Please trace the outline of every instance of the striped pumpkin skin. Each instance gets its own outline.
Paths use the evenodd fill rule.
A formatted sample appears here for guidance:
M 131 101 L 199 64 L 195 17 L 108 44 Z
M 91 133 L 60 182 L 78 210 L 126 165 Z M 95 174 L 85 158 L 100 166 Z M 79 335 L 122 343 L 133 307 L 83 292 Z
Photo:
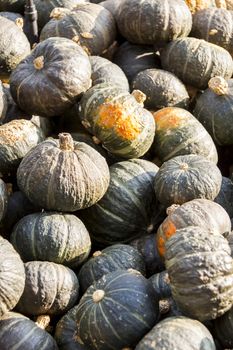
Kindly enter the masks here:
M 106 149 L 113 154 L 127 159 L 132 158 L 137 158 L 143 156 L 149 149 L 153 141 L 155 129 L 155 123 L 152 114 L 141 106 L 135 99 L 135 98 L 126 91 L 115 86 L 104 84 L 99 84 L 88 90 L 82 97 L 80 105 L 81 110 L 80 115 L 82 122 L 89 132 L 96 136 Z
M 120 243 L 127 242 L 146 233 L 150 232 L 157 223 L 153 221 L 153 215 L 155 220 L 159 220 L 156 216 L 157 206 L 156 198 L 153 188 L 154 179 L 158 169 L 156 165 L 148 161 L 140 159 L 133 159 L 129 161 L 125 161 L 113 164 L 110 168 L 110 184 L 106 193 L 102 199 L 95 205 L 85 210 L 79 212 L 79 216 L 82 220 L 93 238 L 97 241 L 108 245 L 116 243 Z
M 114 42 L 116 35 L 116 28 L 114 19 L 111 13 L 100 5 L 88 3 L 78 4 L 74 9 L 69 11 L 65 8 L 65 12 L 61 10 L 60 16 L 56 13 L 60 10 L 57 8 L 53 18 L 53 11 L 51 14 L 52 19 L 43 27 L 40 36 L 40 42 L 50 37 L 58 36 L 61 37 L 65 37 L 72 40 L 82 47 L 89 55 L 99 55 Z
M 175 157 L 164 163 L 163 163 L 155 177 L 154 187 L 156 196 L 159 201 L 167 207 L 173 204 L 182 204 L 191 200 L 199 198 L 203 198 L 213 200 L 216 198 L 220 190 L 222 181 L 222 176 L 218 167 L 212 162 L 201 156 L 191 154 L 189 155 Z
M 135 0 L 125 0 L 120 5 L 116 15 L 117 24 L 120 32 L 127 40 L 133 43 L 147 45 L 159 44 L 168 42 L 178 38 L 188 36 L 191 30 L 192 24 L 192 17 L 189 9 L 183 0 L 145 0 L 141 1 Z
M 8 194 L 7 187 L 3 180 L 1 178 L 0 180 L 0 223 L 3 220 L 6 215 L 7 211 L 8 201 Z
M 171 294 L 171 290 L 169 278 L 168 274 L 169 273 L 165 270 L 161 272 L 153 275 L 148 279 L 150 280 L 157 295 L 158 295 L 159 300 L 168 298 L 172 296 Z
M 222 182 L 220 191 L 218 195 L 214 200 L 214 201 L 220 205 L 225 209 L 231 219 L 233 216 L 233 183 L 230 179 L 226 177 L 222 177 Z
M 17 305 L 17 310 L 26 315 L 57 315 L 68 311 L 77 301 L 79 294 L 79 282 L 74 272 L 70 269 L 62 265 L 51 262 L 32 261 L 24 264 L 26 277 L 25 286 L 23 293 Z
M 156 154 L 162 162 L 166 161 L 174 157 L 182 155 L 194 154 L 202 156 L 211 161 L 217 164 L 218 158 L 216 147 L 211 137 L 203 126 L 192 114 L 185 110 L 177 107 L 167 107 L 153 114 L 155 119 L 156 125 L 155 137 L 154 139 L 153 148 Z
M 44 211 L 23 217 L 15 226 L 11 236 L 11 242 L 24 261 L 31 261 L 35 260 L 42 261 L 49 261 L 67 266 L 71 268 L 76 268 L 87 259 L 91 248 L 91 243 L 89 234 L 84 225 L 76 216 L 69 214 L 65 214 L 54 212 L 46 212 Z
M 8 104 L 7 96 L 5 90 L 5 89 L 1 81 L 0 82 L 0 124 L 5 117 L 7 112 Z
M 182 38 L 175 40 L 167 45 L 161 52 L 161 61 L 163 69 L 167 70 L 173 73 L 185 83 L 200 89 L 205 89 L 208 85 L 208 81 L 215 76 L 220 76 L 226 79 L 230 79 L 233 72 L 233 63 L 232 58 L 228 51 L 219 46 L 207 42 L 204 40 L 190 37 L 188 38 Z
M 20 350 L 30 349 L 37 350 L 58 350 L 57 344 L 51 335 L 41 328 L 37 326 L 35 322 L 24 316 L 18 313 L 14 312 L 9 312 L 3 316 L 0 320 L 0 346 L 1 350 L 7 350 L 11 349 Z
M 157 297 L 150 282 L 136 270 L 126 271 L 121 270 L 108 274 L 91 286 L 88 289 L 81 299 L 77 310 L 78 330 L 77 328 L 78 335 L 84 343 L 90 349 L 106 350 L 113 349 L 121 349 L 125 347 L 134 347 L 137 343 L 154 325 L 157 322 L 159 313 Z M 97 298 L 99 293 L 102 298 Z
M 167 217 L 159 227 L 156 236 L 157 247 L 161 257 L 164 257 L 165 251 L 165 243 L 171 236 L 175 234 L 177 230 L 185 228 L 189 226 L 198 226 L 202 227 L 207 230 L 211 230 L 218 233 L 223 234 L 227 232 L 231 232 L 231 222 L 229 216 L 223 207 L 216 203 L 210 200 L 204 199 L 195 199 L 185 203 L 180 206 L 173 206 L 169 208 L 168 215 Z

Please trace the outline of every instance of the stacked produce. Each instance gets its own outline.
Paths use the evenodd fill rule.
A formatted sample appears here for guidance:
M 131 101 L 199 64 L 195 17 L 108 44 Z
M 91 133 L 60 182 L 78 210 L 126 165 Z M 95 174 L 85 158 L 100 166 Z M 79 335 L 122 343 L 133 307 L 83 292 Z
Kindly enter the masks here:
M 24 0 L 0 0 L 0 350 L 208 350 L 221 350 L 233 348 L 233 127 L 233 6 L 231 0 L 104 0 L 64 0 L 54 1 L 34 0 L 38 16 L 39 41 L 31 45 L 24 24 Z

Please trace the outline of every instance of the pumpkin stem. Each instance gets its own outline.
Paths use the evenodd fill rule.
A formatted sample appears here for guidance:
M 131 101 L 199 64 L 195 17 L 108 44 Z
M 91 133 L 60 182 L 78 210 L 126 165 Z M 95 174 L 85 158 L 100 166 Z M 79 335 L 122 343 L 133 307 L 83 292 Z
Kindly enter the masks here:
M 66 14 L 70 12 L 70 10 L 69 9 L 56 7 L 56 8 L 53 9 L 50 14 L 50 18 L 59 20 L 59 19 L 63 18 Z
M 95 303 L 101 302 L 100 301 L 104 298 L 105 294 L 104 290 L 97 290 L 93 293 L 92 298 Z
M 100 251 L 96 251 L 93 253 L 93 257 L 97 257 L 101 255 L 103 253 Z
M 144 106 L 144 103 L 146 99 L 146 96 L 142 91 L 138 90 L 133 90 L 131 94 L 141 106 Z
M 185 171 L 189 169 L 189 167 L 187 163 L 183 163 L 181 164 L 180 165 L 180 169 Z
M 18 27 L 22 29 L 24 24 L 24 22 L 22 18 L 16 18 L 15 23 Z
M 142 273 L 137 270 L 132 268 L 128 268 L 130 269 L 127 269 L 127 272 L 137 275 L 142 275 L 140 274 Z
M 174 204 L 170 206 L 166 209 L 166 214 L 169 216 L 170 215 L 179 207 L 181 206 L 177 204 Z
M 50 316 L 48 315 L 41 315 L 37 317 L 35 322 L 37 325 L 39 327 L 45 330 L 49 325 L 50 321 Z
M 38 70 L 41 70 L 44 66 L 44 56 L 39 56 L 35 58 L 33 62 L 34 67 Z
M 211 78 L 208 83 L 208 85 L 211 91 L 220 96 L 222 95 L 226 95 L 228 92 L 228 84 L 226 80 L 222 77 L 218 76 Z
M 66 151 L 73 151 L 74 149 L 74 143 L 72 137 L 69 133 L 61 133 L 57 136 L 59 136 L 59 145 L 61 150 Z

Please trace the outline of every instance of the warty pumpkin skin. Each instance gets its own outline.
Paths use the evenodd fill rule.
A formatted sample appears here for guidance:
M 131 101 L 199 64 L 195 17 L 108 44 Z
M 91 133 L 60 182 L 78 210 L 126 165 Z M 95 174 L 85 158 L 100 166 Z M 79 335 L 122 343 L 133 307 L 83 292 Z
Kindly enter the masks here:
M 127 347 L 134 347 L 144 334 L 150 330 L 158 320 L 158 302 L 157 297 L 150 282 L 137 271 L 133 270 L 129 271 L 120 270 L 108 274 L 91 286 L 88 289 L 81 299 L 77 311 L 77 333 L 86 346 L 90 349 L 106 350 L 110 349 L 121 349 Z
M 222 182 L 220 191 L 218 195 L 214 200 L 215 202 L 219 204 L 225 209 L 228 214 L 230 218 L 233 218 L 233 185 L 232 180 L 226 177 L 222 177 Z
M 160 322 L 154 327 L 152 329 L 138 344 L 134 350 L 169 350 L 173 349 L 178 350 L 216 350 L 214 340 L 211 334 L 207 328 L 200 322 L 183 316 L 179 316 L 175 317 L 170 317 Z
M 23 293 L 17 305 L 17 310 L 26 315 L 56 315 L 61 314 L 69 310 L 77 301 L 79 294 L 79 282 L 74 272 L 70 269 L 62 265 L 44 261 L 31 261 L 24 264 L 26 277 L 25 286 Z
M 156 124 L 156 128 L 154 140 L 152 148 L 161 161 L 164 162 L 174 157 L 183 155 L 194 154 L 202 156 L 216 164 L 218 160 L 218 155 L 216 147 L 210 135 L 199 121 L 189 112 L 184 109 L 176 107 L 168 107 L 160 110 L 153 114 Z
M 217 318 L 230 309 L 233 303 L 233 260 L 230 254 L 231 252 L 228 242 L 222 235 L 216 232 L 212 232 L 200 227 L 189 226 L 183 229 L 179 230 L 166 242 L 165 265 L 169 275 L 170 282 L 173 298 L 184 315 L 203 321 Z
M 0 317 L 1 317 L 10 310 L 14 308 L 18 302 L 23 292 L 25 284 L 25 272 L 23 263 L 19 255 L 8 241 L 0 236 Z
M 222 3 L 226 1 L 224 0 L 189 0 L 185 0 L 186 3 L 190 10 L 192 14 L 194 14 L 199 11 L 205 9 L 212 7 L 215 7 L 217 2 L 220 6 L 220 2 Z
M 99 84 L 88 90 L 83 96 L 80 103 L 80 116 L 83 124 L 87 129 L 91 133 L 102 143 L 104 148 L 115 155 L 128 159 L 141 157 L 147 152 L 153 142 L 155 127 L 155 123 L 152 114 L 144 108 L 137 102 L 135 98 L 126 91 L 119 88 L 119 87 L 106 84 Z
M 21 162 L 17 172 L 17 180 L 19 188 L 23 191 L 31 202 L 45 209 L 58 211 L 71 212 L 91 206 L 100 200 L 107 190 L 109 183 L 109 170 L 105 159 L 96 151 L 91 147 L 84 143 L 74 142 L 70 134 L 59 134 L 59 140 L 50 138 L 41 143 L 29 152 Z
M 52 116 L 60 115 L 73 104 L 78 96 L 89 88 L 90 84 L 91 70 L 91 66 L 87 55 L 81 47 L 70 40 L 65 38 L 54 37 L 48 39 L 43 42 L 38 44 L 27 58 L 20 63 L 10 76 L 10 85 L 12 96 L 20 108 L 28 113 L 47 117 Z
M 161 63 L 164 70 L 168 70 L 174 74 L 185 83 L 190 85 L 199 89 L 203 89 L 207 88 L 209 79 L 215 76 L 221 76 L 226 79 L 231 78 L 233 71 L 233 62 L 230 53 L 221 47 L 197 38 L 187 37 L 189 38 L 179 38 L 168 44 L 161 52 Z

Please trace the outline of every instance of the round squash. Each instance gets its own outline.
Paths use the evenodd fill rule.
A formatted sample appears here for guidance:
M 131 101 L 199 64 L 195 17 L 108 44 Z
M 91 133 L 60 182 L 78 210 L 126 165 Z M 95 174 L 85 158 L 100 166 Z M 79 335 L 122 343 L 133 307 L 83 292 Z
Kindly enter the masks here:
M 230 218 L 233 218 L 233 185 L 232 180 L 226 177 L 222 177 L 222 182 L 219 194 L 218 195 L 214 200 L 215 202 L 219 204 L 225 209 L 228 214 Z
M 208 81 L 215 76 L 221 76 L 226 79 L 231 78 L 233 71 L 233 62 L 230 53 L 221 47 L 205 41 L 205 40 L 190 37 L 188 38 L 182 38 L 175 40 L 167 45 L 161 52 L 161 61 L 163 69 L 167 70 L 173 73 L 185 83 L 200 89 L 205 89 L 208 85 Z
M 216 350 L 214 340 L 211 334 L 207 328 L 200 322 L 183 316 L 179 316 L 175 317 L 170 317 L 158 323 L 138 344 L 134 350 L 169 350 L 173 349 L 178 350 Z
M 31 261 L 24 264 L 26 277 L 25 286 L 23 293 L 17 305 L 17 310 L 26 315 L 43 315 L 47 314 L 55 315 L 63 313 L 69 310 L 77 301 L 79 294 L 79 282 L 74 272 L 69 268 L 59 264 L 56 264 L 52 262 Z
M 91 147 L 84 143 L 74 142 L 70 134 L 59 134 L 59 140 L 50 138 L 41 143 L 29 152 L 21 162 L 17 172 L 17 180 L 19 188 L 24 192 L 31 202 L 45 209 L 52 210 L 70 212 L 85 208 L 91 206 L 101 199 L 107 190 L 109 183 L 109 171 L 108 166 L 104 158 L 96 151 Z
M 222 235 L 216 232 L 212 232 L 200 227 L 189 226 L 176 232 L 166 243 L 165 263 L 169 276 L 172 293 L 173 298 L 184 315 L 203 321 L 217 318 L 230 309 L 233 303 L 233 260 L 230 254 L 231 252 L 228 242 Z
M 91 286 L 88 289 L 81 299 L 77 311 L 77 333 L 85 345 L 90 349 L 106 350 L 113 349 L 120 349 L 128 347 L 134 347 L 141 338 L 154 326 L 158 319 L 158 301 L 156 295 L 150 282 L 136 270 L 126 271 L 119 270 L 108 274 Z
M 100 55 L 105 50 L 114 42 L 116 35 L 116 28 L 114 19 L 111 13 L 100 5 L 88 3 L 81 3 L 72 10 L 55 8 L 50 15 L 51 19 L 43 28 L 40 35 L 40 42 L 50 37 L 64 37 L 72 40 L 79 45 L 90 55 Z
M 90 84 L 91 70 L 91 66 L 87 55 L 81 47 L 68 39 L 56 37 L 50 38 L 38 44 L 29 56 L 18 65 L 11 75 L 10 82 L 11 93 L 15 101 L 21 109 L 30 114 L 34 114 L 47 117 L 61 114 L 73 104 L 78 96 L 89 88 Z
M 7 12 L 7 11 L 5 12 L 0 12 L 0 16 L 3 17 L 4 17 L 12 21 L 21 29 L 23 29 L 24 21 L 23 16 L 18 13 L 11 12 Z
M 100 1 L 102 2 L 98 1 L 99 4 L 111 12 L 114 17 L 115 18 L 120 5 L 124 0 L 108 0 L 102 1 L 102 0 Z M 93 2 L 95 1 L 90 1 Z
M 218 167 L 212 162 L 201 156 L 192 154 L 188 155 L 175 157 L 163 163 L 155 177 L 154 187 L 156 196 L 159 201 L 166 206 L 169 206 L 173 204 L 182 204 L 191 200 L 199 198 L 206 198 L 204 199 L 214 200 L 220 191 L 222 180 L 222 176 Z
M 156 126 L 155 136 L 153 146 L 153 150 L 162 162 L 166 161 L 174 157 L 184 155 L 194 154 L 202 156 L 215 163 L 218 161 L 218 154 L 214 143 L 211 137 L 201 123 L 189 112 L 183 109 L 176 107 L 167 107 L 156 112 L 154 115 Z
M 97 281 L 103 276 L 109 273 L 119 270 L 126 270 L 131 268 L 136 270 L 140 272 L 145 276 L 145 263 L 143 257 L 138 250 L 128 245 L 116 244 L 99 251 L 94 252 L 91 258 L 87 262 L 83 264 L 79 272 L 78 277 L 82 291 L 85 292 L 89 286 L 93 284 Z
M 99 84 L 88 90 L 83 96 L 81 100 L 80 107 L 81 111 L 80 116 L 83 124 L 87 129 L 91 133 L 100 141 L 107 150 L 113 154 L 127 159 L 132 158 L 137 158 L 143 156 L 148 150 L 153 142 L 155 127 L 155 123 L 151 113 L 143 108 L 141 104 L 137 102 L 135 98 L 126 91 L 119 88 L 119 87 L 106 84 Z
M 169 278 L 168 273 L 165 269 L 164 271 L 157 273 L 151 276 L 149 279 L 150 280 L 157 295 L 159 299 L 165 299 L 171 297 L 171 290 Z
M 11 244 L 0 236 L 0 317 L 1 317 L 10 310 L 14 308 L 18 302 L 23 292 L 25 284 L 25 272 L 23 263 L 20 257 Z
M 191 30 L 192 24 L 192 17 L 189 8 L 183 0 L 144 0 L 139 2 L 138 0 L 125 0 L 120 5 L 116 15 L 117 24 L 120 32 L 128 41 L 138 44 L 149 44 L 149 45 L 165 43 L 181 37 L 188 36 Z
M 18 253 L 25 262 L 34 260 L 43 261 L 49 261 L 64 265 L 72 268 L 76 268 L 87 259 L 91 248 L 91 243 L 89 234 L 84 225 L 76 216 L 69 214 L 65 214 L 54 212 L 46 212 L 44 211 L 23 217 L 16 225 L 11 235 L 11 242 Z

